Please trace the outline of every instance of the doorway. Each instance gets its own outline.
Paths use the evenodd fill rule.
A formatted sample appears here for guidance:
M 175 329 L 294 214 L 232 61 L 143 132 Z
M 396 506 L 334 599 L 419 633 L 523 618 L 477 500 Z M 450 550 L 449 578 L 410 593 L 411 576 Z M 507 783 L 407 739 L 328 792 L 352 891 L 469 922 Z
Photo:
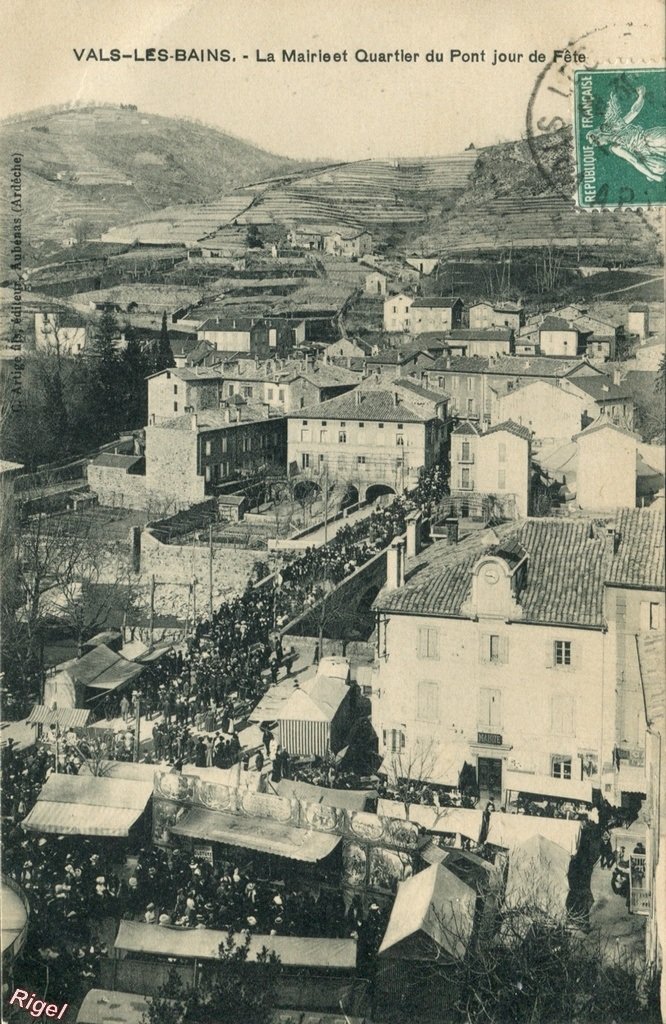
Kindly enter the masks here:
M 497 758 L 478 757 L 478 783 L 481 799 L 488 799 L 493 797 L 497 799 L 501 799 L 502 785 L 502 760 Z

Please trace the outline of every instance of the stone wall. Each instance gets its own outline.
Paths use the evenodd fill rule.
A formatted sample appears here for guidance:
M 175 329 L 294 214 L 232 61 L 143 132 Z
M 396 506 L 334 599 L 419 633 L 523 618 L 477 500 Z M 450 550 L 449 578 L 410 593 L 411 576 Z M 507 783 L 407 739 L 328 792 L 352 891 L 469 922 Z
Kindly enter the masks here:
M 188 502 L 183 506 L 164 493 L 152 491 L 146 486 L 146 476 L 129 474 L 124 469 L 90 464 L 87 471 L 88 484 L 92 492 L 96 494 L 100 505 L 150 511 L 162 515 L 175 512 L 181 507 L 187 507 Z
M 163 544 L 148 530 L 143 530 L 141 540 L 141 572 L 144 577 L 154 575 L 157 583 L 166 582 L 175 585 L 189 584 L 194 578 L 198 585 L 197 603 L 203 608 L 209 597 L 209 544 L 193 544 L 187 545 Z M 259 553 L 253 550 L 232 548 L 226 545 L 213 545 L 213 598 L 216 606 L 222 600 L 241 593 L 249 579 Z

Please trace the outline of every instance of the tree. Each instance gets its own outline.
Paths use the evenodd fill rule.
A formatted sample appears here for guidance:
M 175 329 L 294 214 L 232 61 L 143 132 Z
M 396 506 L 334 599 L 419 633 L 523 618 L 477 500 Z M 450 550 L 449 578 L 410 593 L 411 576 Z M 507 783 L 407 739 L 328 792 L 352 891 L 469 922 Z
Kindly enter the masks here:
M 666 390 L 666 355 L 662 354 L 657 373 L 657 377 L 655 383 L 655 391 L 659 394 L 663 394 Z
M 186 990 L 174 973 L 150 1004 L 143 1018 L 143 1024 L 210 1024 L 214 1021 L 218 1024 L 269 1024 L 275 1007 L 277 982 L 280 971 L 280 958 L 265 947 L 249 960 L 251 936 L 246 932 L 241 942 L 230 932 L 219 947 L 217 962 L 202 969 L 199 986 Z
M 160 335 L 155 352 L 153 366 L 151 372 L 158 372 L 176 365 L 174 359 L 168 332 L 166 311 L 164 311 L 161 324 Z

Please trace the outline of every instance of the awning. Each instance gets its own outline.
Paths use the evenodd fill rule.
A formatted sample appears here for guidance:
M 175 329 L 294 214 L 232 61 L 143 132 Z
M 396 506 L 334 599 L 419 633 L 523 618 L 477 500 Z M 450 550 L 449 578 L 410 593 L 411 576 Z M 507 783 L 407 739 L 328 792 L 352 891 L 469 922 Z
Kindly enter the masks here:
M 539 910 L 551 917 L 558 919 L 564 916 L 569 894 L 569 871 L 571 856 L 561 846 L 539 835 L 535 835 L 513 847 L 510 858 L 504 898 L 506 905 L 513 909 Z
M 90 689 L 104 691 L 109 691 L 116 690 L 126 685 L 139 676 L 143 670 L 142 666 L 133 662 L 125 661 L 118 661 L 101 674 L 93 681 L 87 684 Z
M 91 713 L 89 709 L 71 708 L 61 708 L 53 709 L 43 705 L 34 705 L 27 720 L 27 724 L 34 725 L 38 724 L 51 725 L 57 723 L 60 729 L 81 728 L 86 726 Z
M 141 815 L 142 810 L 124 808 L 94 807 L 87 805 L 65 804 L 39 800 L 35 806 L 22 823 L 23 828 L 37 832 L 64 835 L 82 835 L 124 837 L 128 835 L 131 828 Z
M 352 811 L 364 811 L 368 809 L 368 803 L 376 797 L 376 791 L 330 789 L 304 782 L 281 779 L 274 788 L 279 796 L 289 798 L 296 798 L 307 802 L 346 809 Z
M 133 993 L 101 989 L 91 989 L 86 995 L 82 1003 L 75 1024 L 143 1024 L 152 1001 L 150 997 Z
M 411 804 L 409 808 L 409 820 L 423 827 L 426 831 L 438 834 L 459 833 L 475 842 L 479 841 L 482 827 L 483 815 L 481 810 L 453 807 L 439 808 L 429 805 Z M 406 816 L 405 807 L 403 803 L 397 801 L 379 800 L 377 810 L 378 815 L 404 820 Z
M 249 817 L 193 808 L 170 830 L 173 834 L 243 847 L 273 855 L 313 863 L 322 860 L 332 852 L 341 840 L 340 836 L 297 828 L 266 818 Z
M 557 799 L 586 802 L 592 804 L 592 786 L 590 780 L 561 779 L 546 775 L 512 771 L 505 771 L 503 781 L 505 790 L 535 795 L 540 795 Z
M 516 814 L 509 814 L 492 811 L 486 843 L 511 850 L 526 840 L 536 835 L 540 835 L 560 846 L 573 857 L 579 848 L 582 825 L 580 821 Z
M 217 960 L 219 955 L 219 945 L 227 941 L 227 932 L 213 929 L 186 929 L 174 927 L 162 927 L 138 922 L 121 920 L 114 946 L 116 950 L 131 953 L 194 959 Z M 356 941 L 351 939 L 337 939 L 283 936 L 251 935 L 248 959 L 253 962 L 264 947 L 278 954 L 282 966 L 354 970 L 356 963 Z M 243 943 L 242 937 L 236 935 L 239 945 Z
M 49 777 L 40 792 L 36 803 L 21 825 L 27 830 L 59 834 L 114 836 L 125 836 L 144 811 L 152 795 L 153 782 L 119 778 L 114 779 L 88 775 L 56 775 Z

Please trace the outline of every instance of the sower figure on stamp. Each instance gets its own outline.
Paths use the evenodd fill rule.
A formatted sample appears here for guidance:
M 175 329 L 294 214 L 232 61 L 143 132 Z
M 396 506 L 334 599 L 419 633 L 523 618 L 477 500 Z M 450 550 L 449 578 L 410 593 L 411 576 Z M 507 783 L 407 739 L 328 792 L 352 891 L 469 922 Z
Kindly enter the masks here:
M 609 148 L 610 152 L 631 164 L 637 170 L 651 181 L 661 182 L 666 174 L 666 126 L 656 126 L 645 129 L 632 123 L 643 108 L 646 92 L 645 86 L 637 86 L 637 98 L 627 113 L 622 115 L 618 96 L 616 92 L 611 93 L 606 109 L 604 121 L 599 130 L 587 133 L 587 141 L 591 144 Z

